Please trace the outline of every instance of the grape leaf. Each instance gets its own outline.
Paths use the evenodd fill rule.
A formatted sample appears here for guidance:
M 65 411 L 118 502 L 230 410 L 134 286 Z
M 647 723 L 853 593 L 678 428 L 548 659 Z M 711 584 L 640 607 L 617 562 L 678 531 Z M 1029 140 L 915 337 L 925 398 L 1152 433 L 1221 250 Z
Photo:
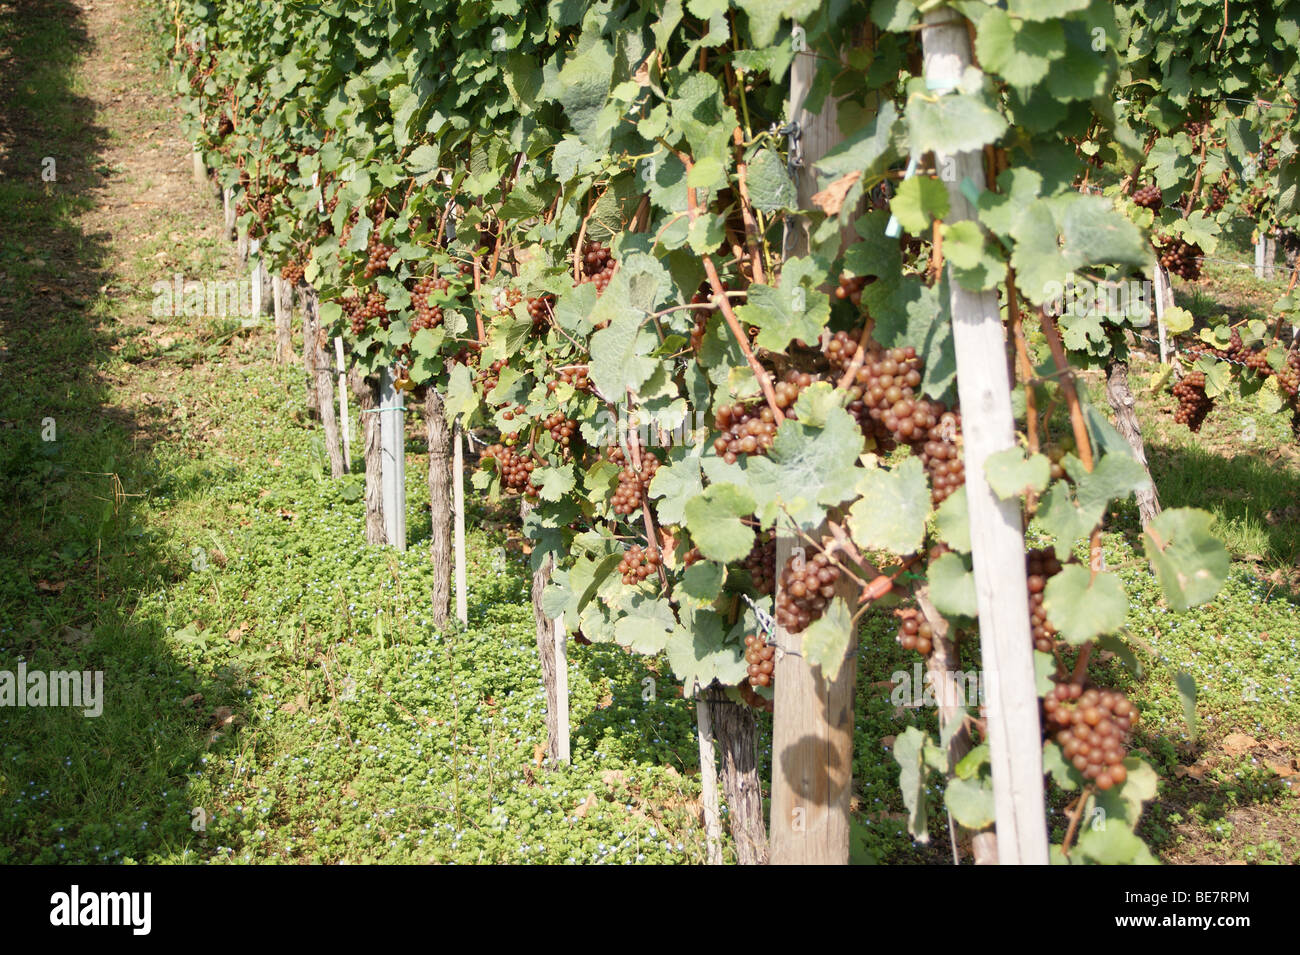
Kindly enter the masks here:
M 1165 511 L 1147 526 L 1143 535 L 1144 548 L 1171 608 L 1177 611 L 1184 611 L 1208 601 L 1216 595 L 1226 579 L 1229 569 L 1229 556 L 1223 544 L 1209 533 L 1214 519 L 1208 512 L 1190 508 L 1179 508 Z
M 674 448 L 670 455 L 671 463 L 658 469 L 649 489 L 650 498 L 660 501 L 656 506 L 656 513 L 663 524 L 681 524 L 685 518 L 684 507 L 689 500 L 703 491 L 699 457 Z
M 685 505 L 684 514 L 691 537 L 705 558 L 725 563 L 740 560 L 748 554 L 754 542 L 754 531 L 740 520 L 754 513 L 755 503 L 751 494 L 733 484 L 713 484 L 700 495 L 692 498 Z
M 944 798 L 945 805 L 956 821 L 965 828 L 976 831 L 991 825 L 994 820 L 994 801 L 991 785 L 972 779 L 957 778 L 950 781 L 945 789 Z
M 916 235 L 924 234 L 934 219 L 943 219 L 949 214 L 949 200 L 946 186 L 939 179 L 928 176 L 914 176 L 902 182 L 890 204 L 891 211 L 906 232 Z
M 1000 499 L 1006 500 L 1023 495 L 1028 491 L 1039 493 L 1046 488 L 1050 479 L 1050 462 L 1046 456 L 1038 454 L 1026 457 L 1025 450 L 1017 445 L 989 456 L 985 463 L 985 473 L 991 487 Z
M 956 616 L 976 617 L 978 613 L 974 575 L 967 569 L 961 557 L 954 553 L 947 553 L 930 563 L 927 576 L 930 588 L 930 597 L 936 608 L 945 615 Z
M 850 509 L 848 525 L 854 541 L 859 547 L 886 550 L 899 555 L 909 554 L 919 549 L 924 539 L 925 529 L 931 506 L 931 498 L 920 457 L 910 456 L 894 469 L 875 468 L 862 471 L 856 488 L 860 496 Z
M 850 612 L 844 598 L 836 596 L 830 603 L 821 617 L 810 624 L 802 634 L 801 651 L 810 664 L 820 667 L 826 679 L 832 681 L 837 678 L 845 658 L 853 631 Z
M 667 647 L 669 640 L 677 626 L 677 621 L 668 600 L 648 598 L 641 594 L 635 593 L 631 596 L 629 613 L 619 618 L 615 626 L 615 638 L 619 644 L 639 653 L 652 654 L 661 652 Z
M 911 149 L 917 155 L 932 151 L 945 156 L 978 149 L 998 139 L 1007 129 L 1007 120 L 981 95 L 962 93 L 935 94 L 931 92 L 916 92 L 909 97 L 905 110 Z
M 635 390 L 647 381 L 660 364 L 648 355 L 657 343 L 654 335 L 643 328 L 644 313 L 637 310 L 626 309 L 619 312 L 606 328 L 596 331 L 591 340 L 591 359 L 589 370 L 591 379 L 601 393 L 616 401 L 622 400 L 628 388 Z M 602 299 L 607 299 L 613 290 L 613 283 Z
M 780 211 L 789 211 L 797 208 L 798 200 L 794 184 L 787 171 L 785 163 L 774 149 L 762 148 L 751 158 L 747 171 L 747 184 L 751 202 L 759 211 L 769 214 Z
M 1101 571 L 1094 576 L 1089 569 L 1075 564 L 1068 564 L 1048 581 L 1044 593 L 1044 606 L 1049 621 L 1068 643 L 1077 645 L 1122 628 L 1126 619 L 1128 600 L 1118 575 Z
M 925 785 L 926 775 L 923 764 L 923 750 L 927 736 L 915 726 L 910 726 L 896 737 L 893 749 L 893 757 L 900 767 L 899 785 L 908 816 L 908 831 L 919 843 L 927 843 L 929 839 Z
M 1039 82 L 1047 76 L 1051 62 L 1064 56 L 1065 36 L 1060 23 L 1051 21 L 1038 23 L 1014 20 L 1001 10 L 994 9 L 987 12 L 979 21 L 975 51 L 983 68 L 1000 75 L 1013 86 L 1027 87 Z
M 710 561 L 697 561 L 685 570 L 682 580 L 682 586 L 677 593 L 684 593 L 693 600 L 703 604 L 712 603 L 720 594 L 726 574 L 726 566 Z
M 951 548 L 961 553 L 969 553 L 971 549 L 970 528 L 968 505 L 965 485 L 964 484 L 946 498 L 936 511 L 936 525 L 938 537 Z
M 825 516 L 825 506 L 833 506 L 853 496 L 859 473 L 857 459 L 862 450 L 862 433 L 853 418 L 845 410 L 833 408 L 828 411 L 825 427 L 817 428 L 789 419 L 781 424 L 767 457 L 749 457 L 745 467 L 746 484 L 757 502 L 757 511 L 764 526 L 771 526 L 782 507 L 788 511 L 792 519 L 805 528 L 818 525 Z
M 682 624 L 676 627 L 666 646 L 668 660 L 674 672 L 686 685 L 708 687 L 715 679 L 724 685 L 736 685 L 746 678 L 747 666 L 740 637 L 747 627 L 752 629 L 753 621 L 742 619 L 728 634 L 721 616 L 709 609 L 688 610 Z M 738 638 L 730 641 L 729 636 Z

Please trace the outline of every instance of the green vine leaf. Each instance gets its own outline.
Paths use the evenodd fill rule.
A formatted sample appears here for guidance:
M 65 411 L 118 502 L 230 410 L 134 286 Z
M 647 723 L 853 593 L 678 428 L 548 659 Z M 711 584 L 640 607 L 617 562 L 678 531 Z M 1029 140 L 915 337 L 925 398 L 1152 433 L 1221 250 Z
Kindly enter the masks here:
M 1210 514 L 1196 509 L 1180 508 L 1166 510 L 1148 525 L 1143 534 L 1145 551 L 1155 571 L 1163 592 L 1173 610 L 1182 611 L 1209 601 L 1217 594 L 1227 577 L 1230 565 L 1228 552 L 1222 543 L 1211 535 L 1210 530 L 1214 520 Z
M 820 667 L 826 679 L 832 681 L 836 679 L 844 662 L 853 631 L 850 612 L 844 598 L 836 597 L 831 601 L 822 617 L 812 622 L 802 634 L 801 651 L 810 664 Z
M 1094 575 L 1089 569 L 1078 565 L 1068 564 L 1048 581 L 1044 594 L 1044 605 L 1049 621 L 1068 643 L 1077 645 L 1122 628 L 1126 619 L 1128 601 L 1119 577 L 1115 573 L 1101 572 Z
M 928 736 L 914 726 L 910 726 L 902 733 L 897 735 L 893 749 L 893 755 L 900 768 L 900 788 L 908 816 L 908 833 L 923 845 L 929 841 L 925 785 L 926 775 L 922 754 Z
M 726 563 L 743 559 L 754 545 L 754 531 L 741 520 L 754 512 L 755 502 L 750 494 L 734 484 L 712 484 L 704 493 L 689 500 L 685 506 L 684 513 L 687 527 L 700 552 L 708 559 Z
M 931 506 L 931 497 L 920 457 L 911 456 L 893 469 L 868 469 L 863 471 L 856 487 L 860 496 L 850 509 L 848 525 L 855 543 L 861 548 L 882 549 L 901 556 L 917 551 L 922 543 Z

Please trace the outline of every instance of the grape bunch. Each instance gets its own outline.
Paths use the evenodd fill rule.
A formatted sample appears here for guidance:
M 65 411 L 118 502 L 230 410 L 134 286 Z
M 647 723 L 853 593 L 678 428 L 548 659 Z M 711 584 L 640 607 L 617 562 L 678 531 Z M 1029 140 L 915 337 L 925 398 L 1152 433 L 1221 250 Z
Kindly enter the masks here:
M 775 647 L 767 643 L 761 634 L 747 634 L 744 641 L 749 685 L 755 687 L 766 687 L 771 686 L 774 673 L 775 657 Z
M 1287 394 L 1294 398 L 1300 393 L 1300 352 L 1293 351 L 1288 353 L 1287 360 L 1282 369 L 1276 373 L 1279 385 Z
M 592 389 L 587 366 L 576 366 L 562 369 L 560 373 L 560 379 L 563 383 L 571 385 L 576 391 L 587 392 Z
M 1152 182 L 1136 190 L 1133 194 L 1133 202 L 1140 207 L 1147 208 L 1158 212 L 1162 205 L 1162 190 Z
M 698 308 L 691 311 L 695 321 L 690 334 L 691 349 L 698 353 L 702 346 L 707 327 L 707 323 L 711 313 L 711 309 L 705 308 Z M 702 304 L 710 302 L 711 296 L 707 286 L 701 286 L 691 299 L 691 304 Z
M 544 426 L 548 429 L 553 440 L 563 448 L 568 449 L 577 431 L 577 422 L 567 418 L 564 414 L 556 412 L 549 415 L 543 422 Z
M 367 261 L 364 272 L 364 278 L 369 279 L 386 269 L 388 260 L 397 250 L 394 246 L 388 245 L 381 241 L 373 231 L 369 239 L 367 250 Z
M 499 289 L 494 295 L 493 300 L 494 306 L 501 312 L 508 312 L 516 305 L 523 301 L 523 294 L 520 290 L 513 288 Z
M 684 554 L 682 559 L 683 567 L 689 567 L 703 559 L 703 556 L 697 547 L 693 546 Z
M 294 286 L 298 285 L 302 280 L 305 270 L 303 264 L 299 262 L 291 260 L 282 267 L 280 271 L 281 276 L 289 285 Z
M 928 657 L 933 647 L 933 630 L 931 626 L 916 609 L 901 610 L 901 618 L 897 636 L 897 640 L 904 649 L 915 650 L 923 656 Z
M 582 258 L 582 271 L 574 287 L 590 282 L 596 286 L 598 295 L 604 291 L 612 277 L 616 267 L 616 263 L 608 246 L 588 242 L 584 247 Z
M 228 115 L 223 114 L 218 122 L 217 133 L 218 137 L 223 138 L 233 132 L 234 128 L 234 120 Z
M 1074 449 L 1073 440 L 1068 440 L 1062 443 L 1052 442 L 1046 445 L 1043 450 L 1049 461 L 1049 475 L 1052 480 L 1068 480 L 1068 474 L 1064 466 L 1064 459 L 1066 454 Z
M 1083 689 L 1079 683 L 1058 684 L 1043 702 L 1048 730 L 1061 748 L 1066 759 L 1088 779 L 1094 781 L 1098 789 L 1105 790 L 1125 781 L 1126 771 L 1123 762 L 1126 755 L 1129 734 L 1139 719 L 1139 710 L 1121 693 L 1113 690 Z
M 526 307 L 533 324 L 534 331 L 548 327 L 555 302 L 555 297 L 551 295 L 542 295 L 542 296 L 528 298 Z
M 838 375 L 846 371 L 855 356 L 860 350 L 857 338 L 844 331 L 837 331 L 830 338 L 823 350 L 832 372 Z
M 616 444 L 606 450 L 607 459 L 621 468 L 618 478 L 618 483 L 612 503 L 615 514 L 625 516 L 633 513 L 641 508 L 644 495 L 657 472 L 659 465 L 658 457 L 643 451 L 640 474 L 633 468 L 622 448 Z
M 799 633 L 822 616 L 834 595 L 841 571 L 831 563 L 824 552 L 818 551 L 805 560 L 803 553 L 795 552 L 782 569 L 775 611 L 777 623 L 792 633 Z
M 922 448 L 922 461 L 930 477 L 933 503 L 938 506 L 965 483 L 965 469 L 959 441 L 961 430 L 961 410 L 943 411 L 936 425 L 930 429 Z
M 1044 594 L 1047 581 L 1061 570 L 1062 566 L 1053 548 L 1048 548 L 1029 550 L 1026 555 L 1026 567 L 1028 582 L 1030 621 L 1033 642 L 1035 649 L 1045 652 L 1052 652 L 1055 646 L 1056 630 L 1048 620 L 1044 606 Z
M 715 452 L 729 463 L 735 463 L 739 454 L 765 454 L 775 438 L 776 426 L 771 408 L 764 403 L 750 406 L 739 402 L 733 405 L 724 405 L 718 409 L 715 416 L 716 422 L 722 433 L 714 442 Z
M 1189 281 L 1194 281 L 1200 278 L 1200 260 L 1203 254 L 1199 245 L 1174 237 L 1168 237 L 1156 246 L 1160 263 L 1163 267 Z
M 380 291 L 370 291 L 364 300 L 354 295 L 341 300 L 343 311 L 349 318 L 353 335 L 359 337 L 364 334 L 369 323 L 373 320 L 378 320 L 381 327 L 387 328 L 389 322 L 386 298 Z
M 775 438 L 777 427 L 772 409 L 764 402 L 753 403 L 737 402 L 731 405 L 722 405 L 715 413 L 715 422 L 722 433 L 714 440 L 714 451 L 728 463 L 735 463 L 739 454 L 766 454 Z M 787 417 L 794 417 L 789 411 L 802 391 L 818 379 L 810 373 L 789 369 L 781 379 L 775 382 L 773 389 L 778 407 L 785 411 Z
M 933 503 L 937 506 L 965 482 L 964 466 L 960 446 L 961 421 L 960 411 L 918 395 L 922 380 L 923 364 L 913 346 L 871 351 L 861 355 L 861 362 L 848 389 L 848 408 L 865 434 L 874 438 L 880 450 L 889 451 L 898 444 L 907 444 L 920 456 L 930 478 Z M 861 350 L 856 337 L 840 330 L 831 337 L 823 351 L 834 373 L 845 372 Z
M 838 284 L 834 293 L 837 299 L 850 301 L 855 306 L 860 306 L 863 289 L 867 283 L 867 278 L 862 276 L 852 277 L 841 274 L 838 280 Z
M 535 497 L 538 491 L 531 478 L 532 472 L 543 463 L 529 456 L 516 453 L 514 449 L 500 444 L 495 444 L 483 450 L 482 457 L 494 460 L 508 494 L 522 493 L 528 497 Z
M 491 363 L 488 369 L 480 369 L 476 377 L 477 377 L 481 384 L 482 392 L 485 395 L 495 389 L 499 381 L 499 375 L 501 371 L 507 364 L 506 360 L 502 359 Z
M 1206 381 L 1205 374 L 1200 371 L 1192 371 L 1172 387 L 1172 392 L 1179 402 L 1179 406 L 1175 414 L 1175 422 L 1187 425 L 1192 432 L 1198 431 L 1213 405 L 1213 400 L 1206 395 L 1205 388 Z
M 1213 186 L 1210 191 L 1210 198 L 1208 204 L 1208 208 L 1210 212 L 1217 212 L 1221 210 L 1227 202 L 1228 194 L 1225 190 L 1217 186 Z
M 429 300 L 434 292 L 447 292 L 450 288 L 450 280 L 430 274 L 417 280 L 412 293 L 412 303 L 417 315 L 411 324 L 411 330 L 431 329 L 441 324 L 445 318 L 441 305 L 431 304 Z
M 617 567 L 625 584 L 634 585 L 639 583 L 657 572 L 661 560 L 659 550 L 652 545 L 643 549 L 639 544 L 633 544 L 628 549 Z
M 776 563 L 776 545 L 775 538 L 765 535 L 760 535 L 744 560 L 743 566 L 750 573 L 756 592 L 761 595 L 771 595 L 775 587 Z

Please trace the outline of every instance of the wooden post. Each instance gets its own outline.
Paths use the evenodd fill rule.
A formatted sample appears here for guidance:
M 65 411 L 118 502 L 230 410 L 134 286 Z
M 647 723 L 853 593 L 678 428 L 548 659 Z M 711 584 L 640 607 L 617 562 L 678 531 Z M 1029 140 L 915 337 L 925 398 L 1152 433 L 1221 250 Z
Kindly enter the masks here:
M 321 414 L 321 397 L 319 393 L 320 385 L 316 321 L 317 317 L 313 307 L 309 309 L 305 288 L 299 288 L 299 307 L 304 317 L 303 326 L 302 362 L 305 376 L 305 402 L 308 415 L 313 418 L 319 418 Z
M 1117 429 L 1127 442 L 1135 457 L 1147 472 L 1147 478 L 1151 477 L 1143 439 L 1135 409 L 1136 401 L 1129 384 L 1128 375 L 1129 369 L 1128 362 L 1112 358 L 1107 365 L 1107 397 L 1116 416 Z M 1135 493 L 1141 520 L 1144 527 L 1162 512 L 1155 485 L 1153 479 L 1148 487 Z
M 567 636 L 562 614 L 554 621 L 554 650 L 556 713 L 555 721 L 558 741 L 556 759 L 563 764 L 571 761 L 571 747 L 569 723 L 569 711 L 567 659 Z
M 275 362 L 279 364 L 288 364 L 293 358 L 292 330 L 293 306 L 293 287 L 278 274 L 272 277 L 272 296 L 275 321 L 275 333 L 276 339 Z
M 1266 246 L 1264 238 L 1261 232 L 1256 239 L 1254 244 L 1255 260 L 1255 277 L 1262 280 L 1265 276 L 1265 254 Z
M 351 426 L 347 394 L 346 377 L 346 366 L 345 362 L 342 336 L 336 336 L 334 340 L 336 362 L 340 428 L 343 449 L 344 465 L 345 472 L 350 471 L 351 461 Z
M 546 700 L 545 707 L 548 757 L 554 764 L 559 762 L 562 734 L 567 739 L 567 718 L 562 727 L 559 718 L 560 705 L 556 651 L 556 622 L 547 616 L 543 607 L 543 594 L 550 581 L 555 562 L 552 554 L 548 552 L 541 557 L 532 574 L 531 591 L 539 664 Z M 526 520 L 533 506 L 525 500 L 521 504 L 520 511 L 521 519 Z M 563 703 L 567 709 L 567 697 Z
M 1041 729 L 1028 616 L 1028 593 L 1024 558 L 1025 548 L 1019 500 L 1000 501 L 989 486 L 983 467 L 988 456 L 1016 444 L 1009 383 L 1004 371 L 1004 333 L 996 292 L 968 292 L 949 274 L 949 298 L 958 368 L 958 389 L 962 409 L 966 487 L 970 519 L 983 668 L 987 690 L 987 726 L 993 776 L 998 853 L 1001 864 L 1048 864 L 1048 845 L 1044 806 Z M 925 14 L 922 38 L 926 87 L 937 92 L 956 87 L 972 59 L 966 20 L 950 8 L 942 6 Z M 946 184 L 950 206 L 949 223 L 975 219 L 973 208 L 961 189 L 967 179 L 978 194 L 986 186 L 981 150 L 935 157 L 939 166 L 952 161 L 956 173 Z
M 384 495 L 383 508 L 387 543 L 401 551 L 406 550 L 406 531 L 404 402 L 402 392 L 397 391 L 389 367 L 381 369 L 380 386 L 380 422 L 382 457 L 381 473 Z
M 197 186 L 205 186 L 208 182 L 208 172 L 202 152 L 197 149 L 192 151 L 193 177 Z
M 378 406 L 376 381 L 371 377 L 365 375 L 360 368 L 354 367 L 351 373 L 351 384 L 354 395 L 358 398 L 362 430 L 365 484 L 366 541 L 373 546 L 386 544 L 385 523 L 383 516 L 382 466 L 380 417 L 375 410 Z
M 1168 364 L 1168 348 L 1166 328 L 1164 318 L 1167 308 L 1172 305 L 1172 290 L 1168 271 L 1157 259 L 1153 269 L 1154 304 L 1156 316 L 1161 365 Z
M 721 839 L 721 820 L 715 742 L 712 725 L 710 701 L 698 690 L 695 694 L 696 702 L 697 735 L 700 763 L 701 795 L 706 841 L 707 860 L 710 865 L 721 865 L 723 861 Z
M 852 787 L 853 695 L 857 674 L 854 657 L 844 663 L 835 681 L 829 681 L 800 655 L 801 637 L 778 627 L 776 638 L 778 648 L 774 679 L 773 761 L 771 786 L 770 859 L 773 864 L 847 864 L 849 857 L 849 801 Z M 802 51 L 793 60 L 790 79 L 790 117 L 798 126 L 799 165 L 795 179 L 799 208 L 810 208 L 817 187 L 811 166 L 840 139 L 835 99 L 827 97 L 818 113 L 810 113 L 803 105 L 815 77 L 818 62 L 812 51 Z M 809 247 L 809 222 L 802 216 L 787 221 L 783 250 L 785 257 L 807 254 Z M 778 536 L 777 569 L 783 567 L 792 550 L 792 539 Z M 856 644 L 855 635 L 849 635 L 850 648 Z
M 428 465 L 428 484 L 431 516 L 430 557 L 433 573 L 433 581 L 431 598 L 434 622 L 440 628 L 445 626 L 449 617 L 452 568 L 452 489 L 450 430 L 447 424 L 442 396 L 431 382 L 426 389 L 425 408 L 426 430 L 429 456 Z
M 849 811 L 852 783 L 854 689 L 856 682 L 856 632 L 849 637 L 848 654 L 835 680 L 829 682 L 821 670 L 812 668 L 801 654 L 802 638 L 778 626 L 776 664 L 773 677 L 774 701 L 770 839 L 771 864 L 848 864 L 850 837 Z M 777 568 L 783 567 L 791 550 L 789 538 L 778 538 Z M 853 597 L 848 581 L 841 579 L 838 597 Z
M 319 306 L 317 292 L 310 286 L 304 285 L 300 287 L 302 302 L 305 350 L 311 355 L 311 364 L 315 380 L 314 395 L 325 438 L 326 451 L 330 463 L 331 477 L 338 479 L 345 473 L 345 464 L 331 387 L 331 378 L 323 342 L 323 334 L 320 325 Z M 292 293 L 288 283 L 283 283 L 285 289 Z
M 232 194 L 232 190 L 228 187 L 224 187 L 221 192 L 223 206 L 225 237 L 231 240 L 236 238 L 236 209 Z
M 260 241 L 256 239 L 247 239 L 246 261 L 250 263 L 250 277 L 254 316 L 259 316 L 265 313 L 266 304 L 262 279 L 262 266 L 259 254 Z
M 768 838 L 764 821 L 762 791 L 758 770 L 757 722 L 753 708 L 730 700 L 725 691 L 715 687 L 701 693 L 702 701 L 707 700 L 711 708 L 711 722 L 719 753 L 722 787 L 728 809 L 728 821 L 739 864 L 744 865 L 762 865 L 768 863 Z
M 456 614 L 462 625 L 468 626 L 466 583 L 464 513 L 464 486 L 463 436 L 461 427 L 458 420 L 453 429 L 454 470 L 453 481 L 454 544 L 456 601 Z
M 1263 278 L 1270 281 L 1276 277 L 1275 267 L 1276 251 L 1276 240 L 1271 233 L 1263 239 L 1264 255 L 1264 271 Z

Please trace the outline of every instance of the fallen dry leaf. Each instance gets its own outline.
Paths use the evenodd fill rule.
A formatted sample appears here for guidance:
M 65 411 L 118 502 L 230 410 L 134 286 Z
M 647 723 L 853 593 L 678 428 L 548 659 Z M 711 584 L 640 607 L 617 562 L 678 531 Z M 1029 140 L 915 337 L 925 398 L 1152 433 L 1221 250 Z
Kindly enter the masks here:
M 1296 775 L 1296 770 L 1293 765 L 1293 761 L 1284 761 L 1265 758 L 1263 761 L 1264 765 L 1279 776 L 1285 778 Z
M 596 808 L 599 804 L 594 794 L 589 794 L 584 801 L 575 808 L 574 815 L 579 818 L 584 818 L 590 810 Z
M 1175 767 L 1174 773 L 1177 778 L 1183 778 L 1189 776 L 1197 780 L 1201 780 L 1206 771 L 1206 767 L 1198 763 L 1190 766 L 1179 766 Z
M 812 196 L 813 203 L 820 208 L 829 216 L 838 215 L 848 193 L 861 177 L 861 171 L 853 171 L 832 182 L 828 187 Z
M 190 707 L 196 706 L 202 703 L 204 698 L 202 693 L 195 693 L 195 694 L 185 697 L 181 702 L 183 706 Z
M 1222 742 L 1221 747 L 1228 756 L 1235 757 L 1249 751 L 1257 745 L 1257 740 L 1249 735 L 1241 733 L 1234 733 L 1227 736 Z
M 36 583 L 36 589 L 38 593 L 47 594 L 60 594 L 67 586 L 67 581 L 51 582 L 45 579 L 39 579 Z

